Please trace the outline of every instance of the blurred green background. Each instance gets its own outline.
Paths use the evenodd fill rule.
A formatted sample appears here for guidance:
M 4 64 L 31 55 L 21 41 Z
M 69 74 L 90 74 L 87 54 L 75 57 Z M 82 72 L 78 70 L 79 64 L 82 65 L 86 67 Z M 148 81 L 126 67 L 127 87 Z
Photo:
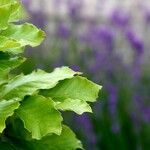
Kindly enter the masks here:
M 101 85 L 103 85 L 103 89 L 100 94 L 98 102 L 93 105 L 93 110 L 94 114 L 83 114 L 82 116 L 78 116 L 69 112 L 64 114 L 66 118 L 65 122 L 71 126 L 76 133 L 78 138 L 82 141 L 86 150 L 150 150 L 150 66 L 150 2 L 145 0 L 126 0 L 122 1 L 118 0 L 22 0 L 23 3 L 28 13 L 26 20 L 31 22 L 46 32 L 47 37 L 43 44 L 39 47 L 34 49 L 28 47 L 26 51 L 26 56 L 29 58 L 19 69 L 26 74 L 38 67 L 50 72 L 54 67 L 63 66 L 70 66 L 72 69 L 84 72 L 84 75 Z

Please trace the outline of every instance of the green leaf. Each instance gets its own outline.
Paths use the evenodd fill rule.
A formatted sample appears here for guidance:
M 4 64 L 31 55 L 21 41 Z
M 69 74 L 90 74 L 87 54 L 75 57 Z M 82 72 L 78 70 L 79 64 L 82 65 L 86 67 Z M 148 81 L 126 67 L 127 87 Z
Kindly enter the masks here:
M 2 132 L 5 128 L 5 122 L 8 117 L 13 115 L 15 108 L 16 110 L 19 106 L 19 104 L 18 100 L 14 100 L 16 99 L 7 101 L 6 100 L 0 101 L 0 133 L 2 133 Z
M 1 6 L 13 3 L 14 2 L 16 2 L 16 0 L 0 0 L 0 6 Z
M 29 147 L 29 150 L 47 150 L 47 149 L 52 150 L 76 150 L 78 148 L 82 149 L 82 146 L 80 141 L 76 139 L 76 136 L 75 135 L 68 127 L 64 126 L 62 132 L 63 133 L 59 136 L 55 135 L 44 137 L 41 141 L 37 141 L 31 145 L 33 147 L 30 149 Z
M 49 135 L 44 137 L 40 140 L 33 140 L 29 141 L 21 140 L 20 138 L 20 142 L 19 140 L 18 145 L 22 145 L 19 147 L 22 147 L 23 150 L 70 150 L 83 149 L 81 142 L 78 140 L 73 132 L 69 127 L 65 126 L 63 126 L 63 128 L 62 132 L 60 136 L 58 135 L 52 134 L 54 135 Z
M 1 35 L 14 40 L 18 42 L 21 46 L 22 47 L 28 45 L 32 46 L 33 47 L 38 46 L 42 42 L 45 37 L 45 33 L 41 30 L 40 30 L 33 25 L 28 23 L 24 23 L 26 24 L 18 25 L 10 25 L 6 30 L 2 31 Z
M 74 111 L 79 114 L 81 114 L 84 112 L 91 112 L 91 108 L 90 107 L 86 102 L 95 102 L 98 96 L 99 91 L 101 88 L 102 87 L 90 81 L 83 77 L 77 76 L 75 76 L 75 77 L 61 81 L 58 85 L 51 89 L 47 90 L 41 92 L 42 95 L 49 97 L 51 97 L 55 102 L 59 102 L 57 103 L 56 103 L 56 107 L 62 110 L 70 110 Z
M 91 114 L 92 110 L 89 104 L 88 105 L 85 101 L 78 99 L 70 99 L 72 98 L 68 99 L 70 98 L 66 99 L 62 102 L 60 102 L 56 103 L 56 108 L 64 111 L 66 110 L 73 111 L 80 115 L 84 113 L 85 112 L 90 112 Z
M 9 24 L 9 20 L 10 21 L 15 19 L 19 12 L 18 10 L 20 6 L 20 5 L 17 1 L 5 0 L 1 0 L 0 3 L 0 30 L 3 30 L 7 28 Z
M 9 77 L 8 73 L 13 69 L 17 67 L 26 60 L 24 59 L 26 58 L 18 57 L 13 57 L 13 58 L 9 56 L 10 55 L 4 53 L 0 53 L 0 85 L 4 84 L 4 83 L 8 82 Z
M 0 47 L 0 51 L 7 52 L 7 51 L 10 52 L 8 51 L 12 52 L 11 48 L 12 49 L 15 49 L 21 47 L 20 42 L 19 44 L 16 40 L 7 38 L 8 37 L 0 36 L 0 44 L 1 42 Z
M 78 72 L 75 72 L 73 71 L 67 67 L 63 67 L 59 68 L 56 68 L 52 73 L 48 73 L 41 70 L 39 70 L 28 75 L 24 76 L 25 75 L 20 75 L 12 79 L 8 84 L 3 86 L 1 89 L 0 98 L 10 99 L 18 97 L 18 98 L 22 99 L 27 95 L 31 95 L 35 92 L 40 89 L 48 89 L 52 88 L 57 85 L 60 80 L 65 80 L 63 79 L 71 78 L 76 74 L 78 74 Z
M 1 73 L 0 74 L 0 86 L 8 81 L 8 72 L 3 72 Z
M 17 67 L 22 63 L 26 60 L 25 59 L 20 57 L 21 58 L 17 57 L 12 58 L 8 56 L 9 57 L 5 56 L 7 57 L 4 56 L 3 58 L 0 58 L 0 70 L 1 74 L 3 72 L 8 72 L 13 69 Z
M 49 90 L 42 91 L 45 96 L 48 96 L 56 100 L 60 101 L 64 100 L 68 98 L 75 99 L 80 99 L 84 101 L 93 102 L 95 102 L 98 96 L 99 91 L 101 88 L 102 87 L 94 83 L 83 77 L 79 76 L 75 76 L 75 77 L 61 81 L 57 86 Z
M 40 139 L 44 136 L 48 134 L 54 133 L 60 135 L 61 133 L 62 128 L 61 124 L 62 120 L 61 114 L 54 108 L 54 103 L 52 100 L 45 98 L 42 96 L 36 95 L 38 96 L 32 96 L 24 100 L 19 108 L 16 112 L 17 114 L 24 123 L 25 128 L 30 132 L 32 133 L 32 138 L 36 139 Z
M 16 113 L 15 114 L 15 115 L 10 118 L 9 119 L 7 122 L 7 127 L 5 131 L 4 133 L 5 135 L 5 132 L 7 133 L 8 137 L 12 137 L 14 139 L 21 139 L 25 140 L 30 141 L 32 140 L 32 136 L 30 132 L 26 129 L 25 129 L 23 121 L 18 117 Z
M 12 22 L 16 22 L 20 20 L 18 19 L 21 19 L 25 17 L 26 15 L 26 13 L 23 7 L 20 3 L 20 0 L 17 0 L 18 7 L 16 8 L 18 9 L 13 9 L 9 19 L 10 24 Z
M 11 13 L 11 9 L 12 5 L 0 5 L 0 31 L 2 29 L 6 29 L 8 25 L 9 18 Z

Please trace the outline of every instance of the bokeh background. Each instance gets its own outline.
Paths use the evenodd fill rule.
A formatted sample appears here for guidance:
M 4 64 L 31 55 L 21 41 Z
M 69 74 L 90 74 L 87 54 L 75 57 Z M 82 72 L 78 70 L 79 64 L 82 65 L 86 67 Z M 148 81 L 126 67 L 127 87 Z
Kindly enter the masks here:
M 99 95 L 99 101 L 92 106 L 94 114 L 83 114 L 82 116 L 78 116 L 69 112 L 64 114 L 66 119 L 65 122 L 71 126 L 76 133 L 78 138 L 82 141 L 86 150 L 150 150 L 150 60 L 150 0 L 22 0 L 24 6 L 28 12 L 26 20 L 31 22 L 45 31 L 47 35 L 47 38 L 41 46 L 35 49 L 27 48 L 26 55 L 29 59 L 20 68 L 25 74 L 30 72 L 36 68 L 41 68 L 50 71 L 55 67 L 62 66 L 69 66 L 75 70 L 84 72 L 84 75 L 98 84 L 103 85 L 103 89 Z

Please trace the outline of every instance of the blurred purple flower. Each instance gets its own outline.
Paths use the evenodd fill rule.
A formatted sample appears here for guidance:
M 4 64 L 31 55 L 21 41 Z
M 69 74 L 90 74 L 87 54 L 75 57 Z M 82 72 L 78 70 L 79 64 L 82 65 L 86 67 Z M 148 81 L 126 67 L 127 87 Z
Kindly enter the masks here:
M 44 29 L 46 22 L 45 16 L 44 16 L 43 12 L 38 12 L 40 11 L 36 12 L 32 12 L 30 13 L 32 18 L 32 20 L 31 20 L 33 24 L 34 24 L 38 27 L 42 29 Z
M 148 23 L 149 25 L 150 21 L 150 10 L 146 10 L 144 14 L 145 19 L 146 23 Z
M 110 59 L 111 53 L 113 52 L 114 46 L 114 37 L 112 29 L 110 27 L 102 26 L 91 26 L 87 31 L 87 32 L 82 34 L 79 39 L 81 43 L 83 43 L 87 46 L 89 46 L 92 51 L 93 62 L 88 65 L 89 66 L 88 68 L 91 73 L 105 72 L 103 71 L 108 69 L 109 71 L 112 70 L 112 63 Z
M 140 110 L 142 107 L 141 103 L 142 105 L 142 98 L 139 94 L 135 94 L 133 97 L 133 103 L 134 107 L 136 110 Z
M 58 36 L 62 38 L 68 38 L 70 36 L 70 32 L 71 32 L 69 27 L 65 24 L 64 23 L 60 23 L 58 26 L 57 33 Z
M 30 2 L 30 0 L 22 0 L 23 5 L 27 7 L 28 9 Z
M 36 10 L 33 11 L 30 7 L 30 5 L 31 1 L 29 0 L 22 0 L 22 2 L 26 8 L 29 13 L 31 21 L 30 19 L 30 21 L 38 27 L 42 29 L 44 29 L 46 23 L 46 19 L 44 14 L 42 10 L 40 10 L 34 11 Z
M 113 24 L 119 27 L 123 27 L 123 28 L 127 26 L 129 24 L 130 18 L 129 13 L 126 12 L 128 11 L 124 11 L 120 9 L 117 9 L 113 11 L 111 16 L 110 19 Z
M 138 83 L 140 79 L 142 71 L 141 68 L 142 63 L 141 58 L 140 58 L 137 56 L 135 56 L 134 61 L 131 67 L 131 70 L 130 71 L 133 78 L 133 83 L 135 86 L 135 83 Z
M 80 71 L 80 67 L 76 65 L 73 65 L 69 67 L 75 71 Z
M 53 5 L 58 8 L 58 7 L 62 5 L 63 1 L 64 0 L 53 0 Z
M 79 127 L 82 127 L 83 131 L 84 129 L 84 134 L 86 134 L 86 136 L 89 141 L 92 145 L 95 145 L 96 143 L 96 137 L 93 131 L 93 127 L 89 117 L 87 114 L 83 114 L 82 116 L 78 116 L 76 119 L 76 121 Z
M 150 123 L 150 107 L 144 104 L 144 96 L 143 96 L 136 94 L 133 98 L 134 112 L 136 112 L 136 115 L 135 113 L 133 120 L 134 118 L 134 122 L 139 123 L 142 121 L 147 122 L 145 123 Z M 139 115 L 137 117 L 137 114 L 141 114 Z
M 143 110 L 143 118 L 145 122 L 150 123 L 150 107 L 146 106 Z
M 94 43 L 95 40 L 96 42 L 96 38 L 99 42 L 99 47 L 103 50 L 112 51 L 113 49 L 113 33 L 111 29 L 111 28 L 104 26 L 96 29 L 94 29 L 96 30 L 92 33 L 96 36 L 92 39 Z
M 95 74 L 99 72 L 102 72 L 103 69 L 107 69 L 106 68 L 104 68 L 108 66 L 108 62 L 107 55 L 104 54 L 106 53 L 102 53 L 95 51 L 94 54 L 94 60 L 93 64 L 90 64 L 89 69 L 91 73 L 95 73 Z
M 92 46 L 92 47 L 97 49 L 99 51 L 109 51 L 109 52 L 113 50 L 114 38 L 113 32 L 111 28 L 106 26 L 95 26 L 97 27 L 93 27 L 89 28 L 87 32 L 80 36 L 80 41 L 83 42 L 87 43 L 87 44 Z
M 82 7 L 82 0 L 77 1 L 75 0 L 69 0 L 67 1 L 68 9 L 68 13 L 72 20 L 73 19 L 74 20 L 79 19 L 80 15 L 80 11 Z
M 116 134 L 117 133 L 120 131 L 120 128 L 117 117 L 118 116 L 117 114 L 117 110 L 118 106 L 117 108 L 118 100 L 118 90 L 117 86 L 112 84 L 113 83 L 110 83 L 107 85 L 106 86 L 107 89 L 106 89 L 108 93 L 108 111 L 109 111 L 112 124 L 111 127 L 112 132 Z
M 139 55 L 143 54 L 144 50 L 144 43 L 140 37 L 134 32 L 132 30 L 128 30 L 126 33 L 126 35 L 127 39 L 131 46 L 135 51 L 138 55 Z
M 117 103 L 118 95 L 118 91 L 117 87 L 111 84 L 107 86 L 107 90 L 109 95 L 108 98 L 108 108 L 110 112 L 111 117 L 112 116 L 115 116 L 117 111 Z
M 140 81 L 141 73 L 141 68 L 142 64 L 143 60 L 142 62 L 143 58 L 142 60 L 143 57 L 142 57 L 144 53 L 144 41 L 142 41 L 142 40 L 133 30 L 129 30 L 126 32 L 126 36 L 129 43 L 133 49 L 135 53 L 134 57 L 133 58 L 133 63 L 131 64 L 130 73 L 132 74 L 130 74 L 133 78 L 133 84 L 138 83 L 139 79 Z

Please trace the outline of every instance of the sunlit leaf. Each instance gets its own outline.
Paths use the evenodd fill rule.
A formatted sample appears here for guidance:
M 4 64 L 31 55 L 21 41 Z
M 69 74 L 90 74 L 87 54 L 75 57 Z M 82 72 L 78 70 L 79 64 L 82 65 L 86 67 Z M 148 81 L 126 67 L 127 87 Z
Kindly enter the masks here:
M 21 46 L 22 47 L 28 45 L 32 46 L 33 47 L 38 46 L 42 42 L 45 37 L 45 33 L 34 26 L 34 25 L 27 23 L 20 25 L 9 25 L 9 26 L 6 30 L 2 31 L 1 35 L 14 40 L 18 42 Z
M 68 99 L 70 98 L 66 99 L 62 102 L 58 102 L 56 105 L 56 108 L 64 111 L 66 110 L 71 111 L 77 112 L 76 113 L 81 115 L 82 114 L 85 112 L 92 112 L 92 110 L 89 104 L 82 100 L 78 99 Z
M 74 111 L 79 114 L 81 114 L 84 112 L 91 112 L 91 109 L 87 102 L 95 102 L 98 96 L 99 91 L 101 88 L 102 87 L 90 81 L 83 77 L 77 76 L 73 77 L 75 78 L 68 79 L 61 81 L 58 85 L 51 89 L 43 91 L 40 93 L 48 97 L 51 97 L 54 101 L 58 102 L 56 106 L 57 107 L 62 110 L 70 110 Z
M 52 73 L 48 73 L 41 70 L 36 71 L 28 75 L 20 75 L 14 78 L 6 85 L 1 88 L 0 98 L 11 99 L 16 97 L 21 98 L 25 98 L 23 97 L 27 95 L 31 95 L 35 92 L 40 89 L 48 89 L 52 88 L 58 84 L 58 81 L 63 80 L 68 78 L 72 78 L 77 73 L 66 67 L 61 67 L 63 68 L 58 68 L 53 71 Z
M 54 133 L 60 135 L 61 133 L 62 128 L 61 126 L 62 118 L 60 113 L 54 108 L 54 104 L 52 100 L 45 98 L 42 96 L 31 96 L 23 101 L 20 107 L 16 112 L 17 114 L 23 121 L 26 129 L 32 133 L 32 137 L 36 139 L 40 139 L 44 136 L 48 134 Z
M 9 22 L 16 20 L 19 16 L 19 11 L 21 6 L 20 6 L 19 2 L 18 2 L 14 0 L 1 0 L 0 3 L 0 30 L 3 30 L 7 28 L 9 24 Z

